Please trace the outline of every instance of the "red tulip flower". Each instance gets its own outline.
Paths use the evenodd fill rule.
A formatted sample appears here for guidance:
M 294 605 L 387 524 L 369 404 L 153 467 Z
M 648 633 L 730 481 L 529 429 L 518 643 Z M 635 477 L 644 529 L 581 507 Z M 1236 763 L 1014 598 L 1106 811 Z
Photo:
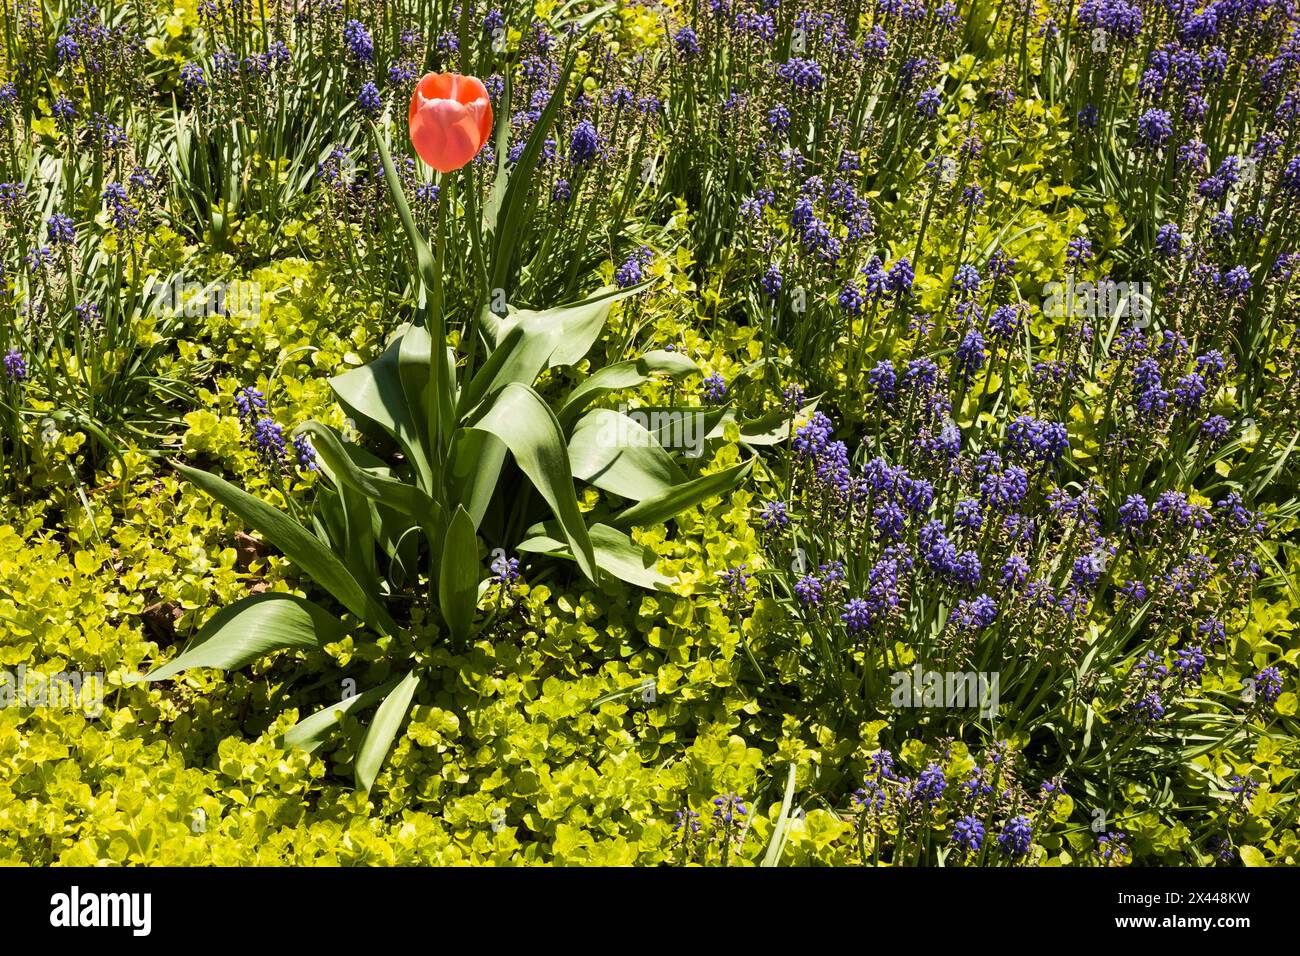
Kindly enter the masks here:
M 414 91 L 409 110 L 409 124 L 411 140 L 417 153 L 426 164 L 443 174 L 462 168 L 476 156 L 487 142 L 493 126 L 493 115 L 487 91 L 480 79 L 454 73 L 429 74 L 421 78 Z

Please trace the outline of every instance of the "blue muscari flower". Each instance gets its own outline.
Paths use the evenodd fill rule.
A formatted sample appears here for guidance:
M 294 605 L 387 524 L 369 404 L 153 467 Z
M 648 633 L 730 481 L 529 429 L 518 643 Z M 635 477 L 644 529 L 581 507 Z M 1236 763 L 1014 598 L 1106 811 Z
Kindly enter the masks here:
M 906 389 L 924 393 L 934 389 L 939 379 L 939 367 L 930 357 L 919 357 L 909 361 L 903 374 L 903 384 Z
M 996 341 L 1008 342 L 1017 338 L 1023 327 L 1023 319 L 1021 310 L 1015 305 L 1005 304 L 996 308 L 988 317 L 987 324 L 990 333 Z
M 952 287 L 960 293 L 971 294 L 979 288 L 981 281 L 978 271 L 971 264 L 962 264 L 955 272 L 952 282 Z
M 207 84 L 203 69 L 199 63 L 187 62 L 182 67 L 180 71 L 180 78 L 185 91 L 192 92 L 206 88 Z
M 1021 814 L 1012 818 L 1005 823 L 997 839 L 998 848 L 1004 855 L 1014 859 L 1023 857 L 1028 853 L 1033 837 L 1032 825 L 1029 819 Z
M 946 459 L 955 461 L 960 453 L 962 440 L 961 431 L 953 420 L 946 420 L 942 425 L 937 436 L 933 440 L 930 447 L 936 453 Z
M 831 440 L 833 433 L 833 424 L 823 412 L 815 411 L 809 420 L 795 430 L 792 445 L 799 458 L 816 458 L 824 450 Z
M 788 132 L 791 120 L 790 110 L 783 103 L 777 103 L 768 109 L 766 116 L 766 121 L 769 128 L 774 134 L 782 135 Z
M 52 263 L 54 257 L 53 250 L 47 246 L 39 246 L 31 250 L 24 259 L 30 272 L 35 273 Z
M 1269 666 L 1260 670 L 1253 678 L 1256 695 L 1256 699 L 1264 705 L 1269 706 L 1273 705 L 1280 695 L 1282 687 L 1282 676 L 1277 666 Z
M 1020 555 L 1012 553 L 1004 562 L 1000 573 L 999 581 L 1003 587 L 1012 589 L 1020 587 L 1027 580 L 1030 568 L 1026 559 Z
M 368 65 L 374 62 L 374 49 L 372 37 L 364 24 L 354 19 L 345 22 L 343 29 L 344 42 L 350 56 L 355 62 L 361 65 Z
M 783 529 L 789 525 L 789 519 L 786 505 L 779 501 L 768 501 L 761 512 L 760 517 L 764 523 L 764 530 L 769 532 Z
M 734 794 L 716 797 L 713 801 L 715 808 L 713 812 L 713 822 L 719 826 L 729 826 L 733 824 L 738 816 L 742 817 L 747 815 L 747 809 L 743 801 Z
M 629 288 L 643 282 L 645 269 L 653 259 L 653 252 L 648 246 L 642 246 L 629 255 L 620 266 L 615 275 L 615 283 L 620 288 Z
M 889 500 L 884 500 L 877 503 L 872 512 L 876 527 L 880 534 L 887 539 L 896 540 L 902 537 L 907 515 L 896 502 Z
M 946 788 L 946 779 L 942 767 L 936 763 L 931 763 L 918 775 L 909 792 L 909 800 L 931 806 L 940 801 Z
M 971 328 L 966 333 L 954 354 L 954 367 L 959 377 L 968 383 L 985 363 L 984 339 L 977 329 Z
M 391 63 L 387 72 L 388 83 L 394 87 L 407 87 L 414 83 L 420 74 L 416 62 L 409 60 L 398 60 Z
M 982 823 L 973 815 L 966 815 L 959 819 L 954 827 L 951 842 L 959 849 L 967 853 L 973 853 L 978 851 L 982 848 L 985 836 L 985 829 Z
M 761 215 L 762 211 L 773 203 L 775 199 L 773 190 L 766 188 L 757 191 L 755 195 L 742 201 L 739 208 L 740 215 L 744 218 L 751 220 L 756 219 Z
M 1072 587 L 1082 592 L 1093 591 L 1105 569 L 1105 561 L 1103 556 L 1099 553 L 1077 556 L 1072 565 L 1070 580 Z
M 139 223 L 139 212 L 131 202 L 127 190 L 119 183 L 109 183 L 101 196 L 107 207 L 114 226 L 119 230 L 125 231 L 133 229 Z
M 873 256 L 866 265 L 861 268 L 860 272 L 864 277 L 864 298 L 873 302 L 884 296 L 889 290 L 890 286 L 888 274 L 884 271 L 882 263 L 878 257 Z
M 1231 780 L 1231 785 L 1227 788 L 1230 793 L 1237 794 L 1243 805 L 1249 806 L 1259 788 L 1259 782 L 1248 777 L 1244 778 L 1238 774 L 1234 774 Z
M 1179 255 L 1182 250 L 1182 236 L 1175 224 L 1167 224 L 1160 227 L 1157 233 L 1155 241 L 1155 249 L 1163 256 L 1171 257 Z
M 685 59 L 693 59 L 699 52 L 699 43 L 697 34 L 690 26 L 684 26 L 675 33 L 673 37 L 674 46 L 679 54 Z
M 805 575 L 796 582 L 793 590 L 795 595 L 802 605 L 814 607 L 820 605 L 823 595 L 823 581 L 815 575 Z
M 70 100 L 63 96 L 59 96 L 52 105 L 51 110 L 53 116 L 60 127 L 66 129 L 70 128 L 78 113 Z
M 1145 695 L 1133 705 L 1133 713 L 1136 720 L 1145 725 L 1151 725 L 1159 722 L 1165 714 L 1165 708 L 1162 700 L 1158 692 L 1152 691 Z
M 724 400 L 727 394 L 727 386 L 724 377 L 718 373 L 713 373 L 703 379 L 702 385 L 704 389 L 706 399 L 715 404 Z
M 738 31 L 751 33 L 761 39 L 769 42 L 774 39 L 776 32 L 775 18 L 769 13 L 752 12 L 741 10 L 735 16 L 735 26 Z
M 1205 164 L 1208 154 L 1208 147 L 1202 140 L 1194 139 L 1179 146 L 1176 156 L 1178 165 L 1185 169 L 1194 169 L 1198 170 Z M 1211 189 L 1218 189 L 1217 185 L 1212 185 Z
M 1296 154 L 1286 165 L 1279 178 L 1279 182 L 1284 192 L 1294 196 L 1300 193 L 1300 154 Z
M 909 258 L 900 258 L 890 268 L 888 274 L 890 289 L 900 298 L 910 294 L 914 280 L 914 271 Z
M 1008 450 L 1023 460 L 1052 464 L 1059 460 L 1068 448 L 1068 433 L 1064 424 L 1038 419 L 1031 415 L 1025 414 L 1017 417 L 1007 426 L 1006 439 Z
M 1129 529 L 1141 527 L 1150 519 L 1150 512 L 1146 500 L 1139 494 L 1133 494 L 1128 497 L 1118 510 L 1119 523 L 1122 528 Z
M 266 55 L 270 60 L 273 65 L 282 67 L 289 65 L 291 58 L 288 46 L 281 40 L 274 40 L 268 46 Z
M 1193 412 L 1197 410 L 1209 390 L 1203 376 L 1197 372 L 1192 372 L 1183 376 L 1176 381 L 1173 391 L 1174 403 L 1185 412 Z
M 699 815 L 696 811 L 689 809 L 675 811 L 674 817 L 675 821 L 672 827 L 673 831 L 682 831 L 692 834 L 699 834 L 701 827 L 699 820 Z
M 19 351 L 11 347 L 3 358 L 3 366 L 9 383 L 21 382 L 28 377 L 28 369 L 25 360 Z
M 760 282 L 760 286 L 769 299 L 774 300 L 778 297 L 783 285 L 783 277 L 778 267 L 774 264 L 768 268 Z
M 497 554 L 490 565 L 490 569 L 493 573 L 495 583 L 504 587 L 508 587 L 520 580 L 519 563 L 518 558 L 509 558 L 502 554 Z
M 1135 604 L 1141 604 L 1145 602 L 1147 597 L 1147 590 L 1145 584 L 1140 580 L 1129 580 L 1120 589 L 1120 593 L 1124 595 L 1129 601 Z
M 1156 108 L 1147 109 L 1139 118 L 1137 125 L 1139 137 L 1146 146 L 1156 148 L 1163 146 L 1172 134 L 1172 122 L 1168 111 Z
M 292 442 L 298 467 L 306 471 L 313 472 L 318 470 L 318 466 L 316 453 L 310 442 L 309 436 L 301 433 L 293 435 Z
M 252 386 L 248 386 L 235 393 L 234 402 L 241 423 L 248 425 L 257 418 L 266 415 L 268 411 L 268 407 L 262 392 Z
M 1200 428 L 1202 436 L 1209 442 L 1218 443 L 1226 437 L 1230 429 L 1230 423 L 1223 415 L 1213 415 L 1202 422 Z
M 838 305 L 846 312 L 851 315 L 860 315 L 865 300 L 856 283 L 851 280 L 844 285 L 838 297 Z
M 749 582 L 752 576 L 747 570 L 747 565 L 741 564 L 733 568 L 718 572 L 720 578 L 727 589 L 729 596 L 744 603 L 748 603 Z
M 493 8 L 485 15 L 483 23 L 483 29 L 486 34 L 493 35 L 499 30 L 503 29 L 505 24 L 505 19 L 501 10 L 497 8 Z
M 1140 33 L 1143 23 L 1143 14 L 1139 6 L 1129 0 L 1083 0 L 1077 14 L 1078 20 L 1087 27 L 1104 30 L 1108 36 L 1116 39 L 1131 40 Z
M 969 600 L 964 599 L 959 601 L 953 612 L 953 619 L 958 630 L 969 632 L 982 630 L 990 625 L 996 619 L 997 611 L 996 603 L 989 595 L 981 595 Z
M 990 472 L 982 481 L 980 487 L 981 498 L 990 507 L 1000 513 L 1008 513 L 1017 507 L 1028 491 L 1028 474 L 1019 466 L 1013 465 L 996 472 Z
M 252 438 L 254 448 L 260 460 L 268 466 L 276 466 L 283 462 L 287 454 L 282 427 L 272 419 L 264 416 L 258 419 L 253 427 Z
M 47 219 L 47 238 L 51 246 L 56 247 L 69 244 L 75 241 L 75 227 L 70 217 L 56 212 Z
M 840 620 L 845 623 L 847 632 L 851 636 L 857 636 L 870 629 L 873 619 L 871 607 L 868 602 L 860 598 L 853 598 L 845 603 L 843 611 L 840 616 Z
M 870 30 L 865 37 L 862 44 L 863 54 L 867 59 L 883 59 L 887 53 L 889 44 L 888 36 L 883 28 L 877 25 Z
M 778 65 L 776 71 L 778 76 L 797 89 L 810 92 L 820 90 L 826 81 L 820 67 L 814 60 L 797 57 L 792 57 L 788 62 Z
M 900 482 L 900 493 L 902 502 L 909 512 L 915 515 L 920 515 L 929 511 L 934 499 L 934 491 L 933 486 L 927 479 L 914 479 L 907 477 Z
M 1207 98 L 1199 94 L 1189 94 L 1184 102 L 1183 114 L 1186 119 L 1192 122 L 1198 122 L 1203 120 L 1209 109 L 1210 104 Z
M 1225 295 L 1235 298 L 1243 297 L 1250 291 L 1252 284 L 1248 271 L 1244 266 L 1238 265 L 1224 273 L 1219 280 L 1219 284 Z
M 831 261 L 838 259 L 840 252 L 840 244 L 838 239 L 832 236 L 828 226 L 815 214 L 812 196 L 805 194 L 795 202 L 789 222 L 798 232 L 801 245 L 809 253 Z
M 56 39 L 55 46 L 56 57 L 61 64 L 67 63 L 79 59 L 81 55 L 81 49 L 75 38 L 67 34 L 63 34 Z
M 599 147 L 599 142 L 597 132 L 593 124 L 587 120 L 582 120 L 574 128 L 570 138 L 569 155 L 570 161 L 575 165 L 581 166 L 589 163 L 596 157 Z
M 936 116 L 942 100 L 942 94 L 940 88 L 929 88 L 922 92 L 916 101 L 916 111 L 919 117 L 930 119 Z
M 382 110 L 382 100 L 375 84 L 368 81 L 361 87 L 356 100 L 358 108 L 366 115 L 372 117 L 378 116 Z
M 886 402 L 892 401 L 896 394 L 897 375 L 893 363 L 887 359 L 881 359 L 867 374 L 868 383 L 882 400 Z
M 551 196 L 553 202 L 562 204 L 568 202 L 571 198 L 572 193 L 569 181 L 563 178 L 558 178 L 552 187 Z
M 74 311 L 83 326 L 94 326 L 102 320 L 102 312 L 99 306 L 95 303 L 83 302 L 74 307 Z
M 1078 237 L 1069 241 L 1067 245 L 1066 261 L 1069 266 L 1081 266 L 1087 264 L 1093 257 L 1092 247 L 1090 241 L 1083 237 Z
M 1197 624 L 1197 632 L 1208 644 L 1211 648 L 1226 642 L 1226 629 L 1224 623 L 1218 619 L 1211 616 Z
M 1199 684 L 1207 659 L 1202 649 L 1198 645 L 1178 650 L 1174 667 L 1185 681 L 1193 682 Z
M 971 498 L 964 498 L 958 502 L 954 510 L 954 516 L 953 520 L 955 525 L 970 530 L 978 531 L 982 527 L 983 521 L 983 514 L 979 500 Z

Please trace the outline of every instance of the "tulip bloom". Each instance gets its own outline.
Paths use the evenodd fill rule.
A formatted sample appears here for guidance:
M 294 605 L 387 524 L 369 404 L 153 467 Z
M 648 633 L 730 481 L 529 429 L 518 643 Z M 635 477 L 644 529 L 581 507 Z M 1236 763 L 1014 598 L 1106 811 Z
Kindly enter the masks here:
M 487 142 L 492 130 L 493 115 L 487 91 L 480 79 L 454 73 L 429 74 L 421 78 L 414 91 L 409 110 L 409 124 L 411 140 L 417 153 L 426 164 L 444 174 L 460 169 L 472 160 Z

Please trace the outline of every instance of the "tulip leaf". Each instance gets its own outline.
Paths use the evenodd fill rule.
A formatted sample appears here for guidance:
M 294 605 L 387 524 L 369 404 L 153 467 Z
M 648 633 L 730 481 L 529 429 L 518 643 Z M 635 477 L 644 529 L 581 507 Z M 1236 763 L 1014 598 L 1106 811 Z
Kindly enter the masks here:
M 493 434 L 509 448 L 519 466 L 546 501 L 558 521 L 584 575 L 593 582 L 597 579 L 596 565 L 585 523 L 578 508 L 569 459 L 561 430 L 553 412 L 533 389 L 513 382 L 486 401 L 469 421 L 469 426 Z
M 176 658 L 146 675 L 147 680 L 163 680 L 190 668 L 207 667 L 231 670 L 240 668 L 273 651 L 290 648 L 316 648 L 342 639 L 348 631 L 344 624 L 319 606 L 298 596 L 280 592 L 267 592 L 245 598 L 220 610 L 204 625 L 193 644 Z
M 199 488 L 262 534 L 296 566 L 307 574 L 352 613 L 382 633 L 390 634 L 396 632 L 396 627 L 385 610 L 373 600 L 339 558 L 293 518 L 215 475 L 175 462 L 174 467 Z
M 458 506 L 449 523 L 444 539 L 438 585 L 439 603 L 445 620 L 457 647 L 463 647 L 470 635 L 476 607 L 481 566 L 478 557 L 478 546 L 473 519 L 463 506 Z
M 413 670 L 405 675 L 379 706 L 359 745 L 354 763 L 354 775 L 357 787 L 366 793 L 370 791 L 376 778 L 409 711 L 415 693 L 422 679 Z
M 339 401 L 350 414 L 363 418 L 379 426 L 396 440 L 421 477 L 421 485 L 427 489 L 431 487 L 431 467 L 425 453 L 420 430 L 411 411 L 412 407 L 404 389 L 399 359 L 403 339 L 408 333 L 420 338 L 421 329 L 409 326 L 391 342 L 380 356 L 363 366 L 330 378 L 330 385 Z
M 399 480 L 361 463 L 372 457 L 355 445 L 342 445 L 333 429 L 315 420 L 308 420 L 294 432 L 310 434 L 315 449 L 330 477 L 337 483 L 344 484 L 362 493 L 370 499 L 411 517 L 423 525 L 431 525 L 438 507 L 431 497 L 416 486 Z
M 499 343 L 461 396 L 460 407 L 468 410 L 485 396 L 511 383 L 532 385 L 540 373 L 551 367 L 577 364 L 585 357 L 603 329 L 613 304 L 645 289 L 648 285 L 642 284 L 623 290 L 605 289 L 583 300 L 541 311 L 521 310 L 514 312 L 504 325 Z
M 476 529 L 481 524 L 495 491 L 509 449 L 498 438 L 484 431 L 460 427 L 453 435 L 447 471 L 447 480 L 452 489 L 453 498 L 467 509 Z
M 558 414 L 560 420 L 567 428 L 587 405 L 612 391 L 633 388 L 644 383 L 656 373 L 665 373 L 674 379 L 698 371 L 697 364 L 682 353 L 656 349 L 634 359 L 609 365 L 596 372 L 571 392 Z
M 510 170 L 505 191 L 495 217 L 490 289 L 506 289 L 509 272 L 516 253 L 516 245 L 524 231 L 522 228 L 534 177 L 539 167 L 539 159 L 552 127 L 563 106 L 564 94 L 577 57 L 576 48 L 568 56 L 552 89 L 553 93 L 534 125 L 523 150 Z
M 639 501 L 668 493 L 672 487 L 686 480 L 680 470 L 650 432 L 631 418 L 613 409 L 597 408 L 589 412 L 579 421 L 567 446 L 575 478 L 625 498 Z
M 649 590 L 668 590 L 674 581 L 656 570 L 658 556 L 650 549 L 637 544 L 625 533 L 600 523 L 591 526 L 589 532 L 597 562 L 602 572 L 632 585 Z M 552 521 L 530 530 L 531 536 L 516 547 L 520 552 L 535 553 L 572 560 L 572 554 Z
M 284 734 L 284 745 L 289 748 L 302 750 L 311 753 L 318 749 L 338 728 L 344 716 L 354 710 L 365 710 L 382 700 L 397 684 L 400 678 L 396 676 L 382 685 L 331 704 L 302 719 Z
M 724 494 L 739 484 L 752 468 L 752 460 L 722 471 L 710 474 L 675 486 L 665 493 L 654 498 L 644 500 L 615 516 L 612 523 L 616 528 L 662 524 L 679 513 L 711 497 Z

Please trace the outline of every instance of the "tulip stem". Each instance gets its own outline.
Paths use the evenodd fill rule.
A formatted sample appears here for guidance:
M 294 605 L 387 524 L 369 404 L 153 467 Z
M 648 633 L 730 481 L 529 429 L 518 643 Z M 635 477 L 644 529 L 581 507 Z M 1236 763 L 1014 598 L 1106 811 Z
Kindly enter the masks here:
M 445 460 L 444 428 L 449 427 L 450 395 L 451 382 L 446 380 L 446 323 L 444 309 L 445 226 L 450 192 L 455 181 L 455 170 L 440 176 L 435 224 L 434 247 L 427 326 L 431 334 L 430 351 L 429 431 L 431 444 L 440 463 Z
M 422 291 L 425 296 L 425 327 L 430 336 L 429 386 L 426 411 L 430 461 L 440 476 L 445 459 L 444 428 L 450 419 L 450 384 L 446 379 L 445 355 L 446 337 L 443 303 L 444 224 L 446 212 L 446 192 L 455 174 L 447 174 L 440 185 L 436 220 L 435 253 L 430 251 L 428 242 L 421 233 L 408 204 L 387 143 L 378 126 L 372 122 L 370 126 L 373 141 L 380 156 L 389 190 L 413 250 L 417 266 L 417 296 Z

